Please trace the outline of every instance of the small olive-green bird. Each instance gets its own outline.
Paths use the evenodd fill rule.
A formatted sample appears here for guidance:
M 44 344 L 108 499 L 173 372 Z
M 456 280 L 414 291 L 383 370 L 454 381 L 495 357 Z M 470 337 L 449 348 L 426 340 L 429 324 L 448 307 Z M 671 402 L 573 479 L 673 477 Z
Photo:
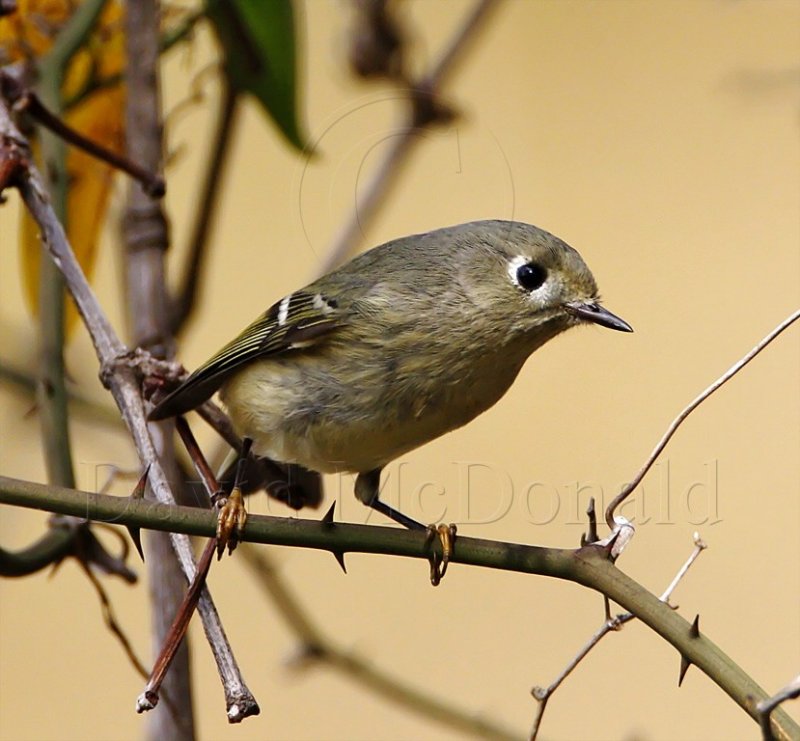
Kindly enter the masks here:
M 149 418 L 156 420 L 183 413 L 205 402 L 218 389 L 239 434 L 253 439 L 253 451 L 259 456 L 323 473 L 342 471 L 358 473 L 355 492 L 359 500 L 411 528 L 419 524 L 377 499 L 381 469 L 393 459 L 474 419 L 496 403 L 510 387 L 529 355 L 569 327 L 590 323 L 629 333 L 633 329 L 624 321 L 600 305 L 596 281 L 577 251 L 550 233 L 524 223 L 495 220 L 468 223 L 394 240 L 369 251 L 276 303 L 155 407 Z

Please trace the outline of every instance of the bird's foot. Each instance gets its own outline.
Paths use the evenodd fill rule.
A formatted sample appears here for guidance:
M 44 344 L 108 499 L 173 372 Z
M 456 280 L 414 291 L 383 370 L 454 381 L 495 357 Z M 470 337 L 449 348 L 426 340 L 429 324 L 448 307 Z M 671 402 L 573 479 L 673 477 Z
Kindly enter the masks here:
M 221 558 L 226 546 L 230 555 L 241 540 L 247 518 L 247 514 L 243 496 L 239 486 L 235 486 L 227 497 L 223 496 L 215 501 L 218 513 L 217 532 L 217 557 Z
M 441 546 L 441 554 L 438 549 L 432 548 L 430 559 L 430 581 L 433 586 L 438 586 L 445 575 L 449 563 L 454 550 L 454 546 L 457 532 L 457 528 L 455 524 L 447 525 L 443 524 L 431 525 L 427 526 L 428 539 L 428 543 L 432 544 L 433 539 L 438 536 Z

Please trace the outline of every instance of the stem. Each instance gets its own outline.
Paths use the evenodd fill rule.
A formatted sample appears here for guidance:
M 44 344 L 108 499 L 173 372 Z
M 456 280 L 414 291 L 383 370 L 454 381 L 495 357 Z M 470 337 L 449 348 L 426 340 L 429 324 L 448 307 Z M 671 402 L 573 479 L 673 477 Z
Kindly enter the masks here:
M 37 541 L 31 545 L 19 551 L 10 551 L 0 547 L 0 577 L 22 577 L 31 575 L 58 562 L 74 551 L 74 531 L 66 528 L 52 528 Z
M 217 205 L 220 199 L 220 189 L 223 179 L 224 166 L 229 152 L 238 106 L 238 94 L 230 84 L 223 82 L 223 92 L 220 101 L 219 119 L 212 152 L 209 159 L 205 175 L 199 204 L 195 211 L 195 218 L 189 250 L 184 269 L 184 273 L 171 314 L 170 328 L 173 334 L 183 330 L 194 306 L 198 287 L 204 274 L 206 248 L 210 232 L 214 224 Z
M 118 430 L 124 430 L 118 411 L 110 406 L 99 403 L 76 392 L 68 392 L 69 407 L 72 413 L 82 414 L 93 422 L 103 424 Z M 33 374 L 13 367 L 0 358 L 0 384 L 4 383 L 15 388 L 28 397 L 35 395 L 37 388 L 37 379 Z
M 165 284 L 164 256 L 168 245 L 166 218 L 161 204 L 138 188 L 129 188 L 127 205 L 123 220 L 124 255 L 128 310 L 134 345 L 148 349 L 161 358 L 168 352 L 167 299 Z M 127 158 L 155 175 L 162 170 L 162 131 L 160 109 L 158 29 L 159 0 L 138 0 L 127 5 L 125 21 L 126 55 L 126 132 Z M 151 608 L 153 652 L 157 657 L 170 632 L 173 617 L 181 605 L 185 584 L 179 563 L 168 536 L 159 532 L 145 539 Z M 170 673 L 164 678 L 163 691 L 171 700 L 170 705 L 162 705 L 149 717 L 148 734 L 153 740 L 165 738 L 191 741 L 195 736 L 188 641 L 183 641 L 175 650 Z M 158 424 L 155 442 L 158 459 L 171 481 L 181 481 L 176 463 L 171 422 Z
M 63 352 L 65 340 L 65 287 L 63 278 L 43 247 L 39 247 L 41 254 L 39 260 L 39 326 L 40 338 L 39 381 L 37 389 L 37 401 L 42 433 L 45 463 L 49 481 L 67 486 L 75 485 L 68 420 L 66 374 Z M 49 175 L 48 188 L 56 216 L 66 226 L 68 222 L 68 175 L 66 167 L 66 148 L 62 139 L 47 131 L 42 131 L 42 157 Z M 43 94 L 50 97 L 50 104 L 54 111 L 60 111 L 61 70 L 51 66 L 43 68 L 41 82 Z
M 40 173 L 31 161 L 28 143 L 12 121 L 7 103 L 0 96 L 0 141 L 3 145 L 2 154 L 20 163 L 14 181 L 26 207 L 38 225 L 43 243 L 63 275 L 92 341 L 99 362 L 101 379 L 111 392 L 121 413 L 143 466 L 148 469 L 148 482 L 159 502 L 174 503 L 174 498 L 165 472 L 158 459 L 153 440 L 147 425 L 141 386 L 142 367 L 148 366 L 150 374 L 161 365 L 147 354 L 128 351 L 115 332 L 79 265 L 61 224 L 55 215 Z M 222 682 L 228 708 L 240 709 L 254 702 L 252 694 L 244 683 L 209 592 L 204 588 L 198 607 Z M 173 532 L 171 539 L 187 581 L 191 582 L 196 572 L 193 550 L 187 536 Z
M 631 481 L 611 502 L 606 509 L 605 518 L 609 528 L 613 531 L 615 527 L 614 514 L 616 510 L 635 489 L 640 483 L 683 422 L 687 419 L 689 415 L 716 391 L 731 379 L 783 332 L 800 318 L 800 310 L 797 310 L 783 321 L 765 337 L 752 349 L 702 392 L 684 408 L 672 422 L 643 465 Z
M 283 579 L 263 549 L 250 544 L 245 544 L 238 550 L 257 582 L 272 600 L 286 625 L 301 641 L 301 648 L 308 657 L 336 670 L 374 694 L 459 732 L 482 738 L 509 741 L 518 737 L 494 721 L 465 711 L 446 700 L 434 698 L 429 690 L 422 691 L 379 668 L 370 660 L 350 650 L 336 646 L 310 618 L 289 586 L 288 580 Z
M 385 201 L 419 138 L 420 130 L 436 122 L 439 118 L 436 112 L 436 96 L 440 87 L 453 71 L 468 45 L 475 37 L 492 10 L 497 6 L 499 0 L 477 0 L 477 1 L 430 70 L 417 81 L 408 81 L 409 103 L 408 121 L 399 131 L 357 203 L 353 214 L 336 235 L 320 270 L 323 275 L 342 263 L 354 251 L 367 228 L 374 219 Z
M 91 95 L 101 90 L 120 85 L 124 80 L 124 76 L 119 72 L 102 78 L 90 77 L 84 86 L 73 95 L 64 101 L 64 110 L 69 110 L 82 102 Z M 162 36 L 159 43 L 160 53 L 164 54 L 189 36 L 197 22 L 205 17 L 205 11 L 201 10 L 191 13 L 173 29 L 166 31 Z
M 63 354 L 65 338 L 65 297 L 64 282 L 60 272 L 42 249 L 39 276 L 40 375 L 37 397 L 41 423 L 45 462 L 49 481 L 67 486 L 75 486 L 67 408 L 66 372 Z M 62 109 L 61 88 L 65 72 L 74 54 L 86 40 L 105 4 L 105 0 L 90 0 L 75 11 L 59 33 L 51 49 L 40 64 L 40 88 L 42 98 L 58 118 Z M 49 175 L 48 182 L 50 195 L 56 215 L 62 224 L 67 224 L 68 175 L 66 165 L 66 148 L 63 141 L 49 132 L 42 131 L 42 157 Z
M 617 603 L 647 625 L 678 650 L 685 659 L 707 675 L 758 723 L 760 715 L 755 704 L 768 698 L 766 692 L 719 648 L 702 634 L 696 635 L 691 625 L 671 607 L 630 578 L 609 561 L 603 547 L 587 546 L 576 550 L 548 548 L 459 536 L 452 562 L 508 571 L 543 575 L 575 582 L 599 592 Z M 134 500 L 31 483 L 0 476 L 0 503 L 43 509 L 116 524 L 213 537 L 216 531 L 216 518 L 213 512 L 189 507 L 169 506 L 145 500 Z M 244 533 L 244 541 L 318 549 L 333 552 L 359 552 L 429 559 L 430 555 L 426 534 L 388 527 L 346 524 L 250 515 Z M 772 713 L 773 731 L 778 739 L 800 738 L 800 728 L 781 707 Z

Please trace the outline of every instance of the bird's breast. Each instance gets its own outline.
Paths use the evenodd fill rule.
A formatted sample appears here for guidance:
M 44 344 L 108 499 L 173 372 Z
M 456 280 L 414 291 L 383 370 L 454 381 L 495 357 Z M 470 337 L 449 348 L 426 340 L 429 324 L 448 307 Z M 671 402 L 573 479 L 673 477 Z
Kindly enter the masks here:
M 441 348 L 418 342 L 410 349 L 396 343 L 388 347 L 351 344 L 346 347 L 330 347 L 318 353 L 262 360 L 248 366 L 227 381 L 221 392 L 238 433 L 253 438 L 256 453 L 284 462 L 294 462 L 320 472 L 345 471 L 362 472 L 379 468 L 395 458 L 470 421 L 490 407 L 503 395 L 515 378 L 525 358 L 499 356 L 488 348 L 482 353 L 460 351 L 451 343 Z

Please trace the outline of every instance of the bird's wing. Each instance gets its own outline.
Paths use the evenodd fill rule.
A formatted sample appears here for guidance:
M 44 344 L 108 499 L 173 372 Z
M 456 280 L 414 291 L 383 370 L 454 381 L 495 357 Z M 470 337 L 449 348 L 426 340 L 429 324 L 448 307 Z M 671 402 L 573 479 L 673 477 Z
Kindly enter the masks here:
M 289 295 L 277 303 L 189 377 L 154 408 L 149 415 L 149 420 L 158 420 L 181 414 L 198 406 L 209 398 L 232 372 L 243 365 L 256 359 L 277 354 L 289 350 L 310 347 L 341 325 L 341 315 L 336 302 L 320 293 L 311 293 L 299 291 Z

